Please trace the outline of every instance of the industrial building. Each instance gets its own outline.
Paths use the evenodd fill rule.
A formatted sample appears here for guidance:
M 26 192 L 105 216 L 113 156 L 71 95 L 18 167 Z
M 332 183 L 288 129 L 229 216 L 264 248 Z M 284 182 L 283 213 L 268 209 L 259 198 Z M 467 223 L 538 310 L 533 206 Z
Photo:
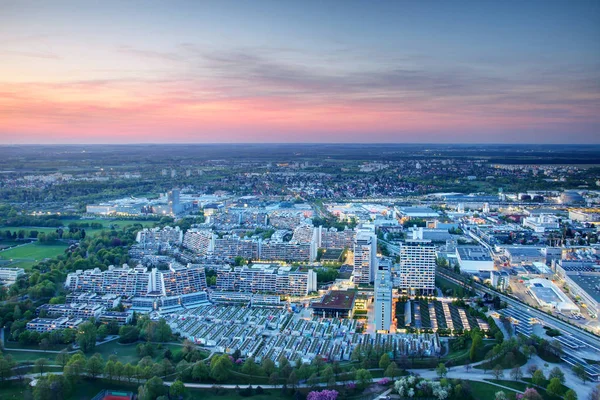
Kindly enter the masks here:
M 458 246 L 456 249 L 456 256 L 460 266 L 461 271 L 464 271 L 470 273 L 477 273 L 480 271 L 490 271 L 494 270 L 494 263 L 489 250 L 481 246 Z

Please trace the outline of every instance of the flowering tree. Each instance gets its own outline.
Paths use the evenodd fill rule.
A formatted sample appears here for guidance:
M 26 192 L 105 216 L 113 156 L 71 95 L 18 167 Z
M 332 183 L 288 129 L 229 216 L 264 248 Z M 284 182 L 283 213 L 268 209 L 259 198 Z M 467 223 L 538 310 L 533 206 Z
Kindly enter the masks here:
M 439 400 L 445 400 L 450 396 L 451 388 L 447 385 L 443 385 L 439 382 L 433 382 L 420 377 L 409 376 L 407 377 L 403 377 L 395 382 L 394 388 L 401 397 L 407 397 L 412 398 L 414 397 L 429 398 L 433 397 Z
M 516 399 L 519 400 L 543 400 L 542 396 L 533 388 L 527 388 L 525 392 L 522 394 L 517 394 Z
M 308 394 L 307 399 L 308 400 L 336 400 L 338 396 L 338 392 L 334 390 L 324 390 L 322 391 L 313 391 Z

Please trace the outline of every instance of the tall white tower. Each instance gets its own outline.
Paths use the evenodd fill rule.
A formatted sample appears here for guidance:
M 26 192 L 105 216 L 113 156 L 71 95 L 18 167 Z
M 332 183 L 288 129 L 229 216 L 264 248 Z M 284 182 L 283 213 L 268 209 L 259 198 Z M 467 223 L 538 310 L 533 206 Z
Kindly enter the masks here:
M 393 286 L 389 269 L 383 266 L 377 270 L 375 280 L 375 301 L 374 312 L 375 328 L 377 332 L 382 331 L 389 332 L 392 321 L 392 310 Z
M 357 284 L 368 284 L 373 282 L 375 273 L 377 266 L 377 238 L 373 230 L 359 230 L 356 236 L 354 244 L 354 268 L 353 272 L 354 282 Z

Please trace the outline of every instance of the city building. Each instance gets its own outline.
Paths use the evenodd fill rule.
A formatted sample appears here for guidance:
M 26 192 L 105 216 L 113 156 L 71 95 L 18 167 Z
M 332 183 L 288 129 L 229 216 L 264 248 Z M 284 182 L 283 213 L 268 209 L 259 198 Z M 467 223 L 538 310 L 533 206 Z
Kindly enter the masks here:
M 27 323 L 26 329 L 42 333 L 60 329 L 75 329 L 86 320 L 79 318 L 74 318 L 62 317 L 57 319 L 43 318 L 35 318 Z
M 239 256 L 246 259 L 259 260 L 259 242 L 255 240 L 250 240 L 242 239 L 236 235 L 226 235 L 221 238 L 214 238 L 214 255 L 226 259 L 233 259 Z
M 402 292 L 407 293 L 412 295 L 417 293 L 424 294 L 433 294 L 435 290 L 436 250 L 430 240 L 424 240 L 422 237 L 422 229 L 418 229 L 413 231 L 412 239 L 407 239 L 400 248 L 400 262 L 394 274 L 394 286 L 399 288 Z
M 0 283 L 6 285 L 10 285 L 16 282 L 18 278 L 25 275 L 24 269 L 20 268 L 2 267 L 0 270 Z
M 580 222 L 587 223 L 596 223 L 600 222 L 600 208 L 587 208 L 582 209 L 569 209 L 569 219 Z
M 529 228 L 533 230 L 537 233 L 544 233 L 545 231 L 556 230 L 560 228 L 559 218 L 554 215 L 542 214 L 538 216 L 532 216 L 524 218 L 522 222 L 523 226 Z
M 373 230 L 358 230 L 354 243 L 353 249 L 354 253 L 354 261 L 353 280 L 355 284 L 370 284 L 374 278 L 374 273 L 377 267 L 377 238 Z
M 125 325 L 131 322 L 133 314 L 132 312 L 125 312 L 109 311 L 101 313 L 98 319 L 101 323 L 105 324 L 114 323 L 119 326 Z
M 579 313 L 579 308 L 551 281 L 546 279 L 536 278 L 537 279 L 532 279 L 527 282 L 528 291 L 541 307 L 549 309 L 555 309 L 564 313 Z
M 321 301 L 311 303 L 311 307 L 313 310 L 313 315 L 324 318 L 351 318 L 354 307 L 356 292 L 352 291 L 336 291 L 332 290 L 322 297 Z
M 515 266 L 522 264 L 531 264 L 535 262 L 546 262 L 546 256 L 542 253 L 540 248 L 519 246 L 520 247 L 509 247 L 505 248 L 505 252 L 509 259 L 511 265 Z
M 282 266 L 267 264 L 254 264 L 249 266 L 229 267 L 222 267 L 217 270 L 217 279 L 216 286 L 218 291 L 225 291 L 253 293 L 270 293 L 294 296 L 305 296 L 309 293 L 317 290 L 317 282 L 316 273 L 311 269 L 307 271 L 298 271 L 288 266 Z
M 496 288 L 502 291 L 504 291 L 508 288 L 509 282 L 509 274 L 505 271 L 491 271 L 490 274 L 490 278 L 492 287 Z
M 339 231 L 335 228 L 324 229 L 320 226 L 314 229 L 318 230 L 317 231 L 318 245 L 317 247 L 321 248 L 332 249 L 342 249 L 347 248 L 351 249 L 353 248 L 356 235 L 355 231 L 350 229 L 346 229 Z
M 376 272 L 374 294 L 374 310 L 375 330 L 378 332 L 388 333 L 391 327 L 393 314 L 392 310 L 393 298 L 393 284 L 391 278 L 390 269 L 381 266 Z
M 481 246 L 458 246 L 456 249 L 456 256 L 460 266 L 461 271 L 472 273 L 477 273 L 480 271 L 490 271 L 494 270 L 494 263 L 489 250 Z
M 181 212 L 180 194 L 180 190 L 178 189 L 172 189 L 172 190 L 168 192 L 167 196 L 168 200 L 168 205 L 170 212 L 171 215 L 175 215 Z
M 99 317 L 106 309 L 104 306 L 95 304 L 87 304 L 44 304 L 36 309 L 37 313 L 45 312 L 49 317 L 63 317 L 88 319 Z
M 64 286 L 73 292 L 88 292 L 100 294 L 112 294 L 130 296 L 137 296 L 152 293 L 156 293 L 167 296 L 185 294 L 206 290 L 206 280 L 204 268 L 197 265 L 190 264 L 186 267 L 180 267 L 172 264 L 168 271 L 160 271 L 155 268 L 149 271 L 147 268 L 138 266 L 134 268 L 109 266 L 109 270 L 103 271 L 97 268 L 83 271 L 79 270 L 68 275 Z
M 202 256 L 214 251 L 215 245 L 215 239 L 216 235 L 210 230 L 204 229 L 199 229 L 193 228 L 186 231 L 183 240 L 183 247 L 187 248 L 193 252 L 197 255 Z

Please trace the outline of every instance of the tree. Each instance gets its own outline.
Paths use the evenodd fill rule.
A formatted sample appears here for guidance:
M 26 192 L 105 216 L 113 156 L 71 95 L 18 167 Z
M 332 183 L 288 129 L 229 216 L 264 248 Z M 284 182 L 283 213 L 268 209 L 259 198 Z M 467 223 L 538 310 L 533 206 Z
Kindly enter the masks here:
M 395 362 L 391 362 L 388 366 L 384 372 L 384 375 L 393 379 L 398 375 L 398 368 L 396 363 Z
M 110 360 L 105 364 L 104 370 L 104 374 L 111 382 L 115 374 L 115 363 L 111 360 Z
M 96 343 L 97 330 L 94 324 L 90 322 L 85 322 L 78 327 L 78 332 L 76 338 L 78 344 L 81 349 L 84 353 L 89 353 L 95 349 Z
M 583 366 L 579 364 L 577 365 L 575 365 L 572 369 L 576 376 L 580 378 L 584 384 L 587 379 L 587 375 Z
M 569 389 L 565 394 L 564 396 L 564 400 L 577 400 L 577 395 L 575 391 L 571 389 Z
M 95 355 L 89 358 L 86 364 L 86 368 L 89 375 L 94 379 L 100 375 L 103 372 L 104 368 L 104 361 L 102 358 L 100 354 L 95 354 Z
M 0 378 L 3 382 L 6 379 L 10 378 L 12 373 L 12 368 L 14 367 L 14 363 L 11 358 L 5 358 L 0 355 Z M 9 357 L 11 356 L 6 356 Z
M 523 400 L 543 400 L 542 396 L 533 388 L 527 388 L 523 394 L 521 398 Z
M 308 397 L 307 395 L 307 400 L 337 400 L 338 396 L 338 392 L 334 390 L 325 390 L 321 391 L 315 391 L 309 392 Z
M 86 364 L 86 359 L 83 353 L 79 352 L 72 355 L 64 368 L 64 374 L 71 383 L 78 381 L 84 372 Z
M 506 396 L 505 392 L 501 391 L 495 393 L 495 399 L 493 400 L 508 400 L 507 396 Z
M 132 364 L 128 363 L 124 365 L 123 371 L 123 375 L 127 380 L 130 384 L 132 378 L 135 376 L 135 368 Z
M 473 335 L 471 347 L 470 349 L 469 358 L 472 362 L 476 360 L 479 349 L 482 348 L 483 344 L 482 336 L 478 333 L 477 333 Z
M 248 357 L 250 358 L 247 358 L 243 365 L 241 370 L 245 374 L 253 376 L 261 376 L 263 371 L 262 371 L 261 367 L 257 364 L 255 362 L 253 357 Z
M 70 358 L 70 356 L 67 350 L 63 349 L 56 355 L 56 359 L 55 359 L 58 365 L 59 365 L 64 369 Z
M 511 370 L 510 375 L 513 380 L 521 380 L 523 374 L 520 367 L 518 365 Z
M 335 374 L 332 367 L 329 364 L 323 371 L 321 375 L 324 381 L 328 383 L 329 383 L 329 381 L 333 379 L 335 383 Z
M 102 324 L 97 330 L 97 337 L 99 341 L 104 341 L 104 340 L 108 334 L 108 326 L 104 324 Z
M 138 396 L 139 400 L 155 400 L 159 397 L 163 395 L 167 392 L 162 380 L 158 377 L 152 377 L 142 386 L 139 387 L 144 389 L 138 391 Z
M 193 366 L 192 371 L 192 379 L 196 380 L 197 381 L 201 381 L 205 380 L 209 377 L 210 373 L 209 369 L 206 364 L 202 361 L 199 361 Z
M 534 374 L 538 369 L 537 365 L 533 364 L 532 364 L 527 367 L 527 372 L 530 376 L 532 379 Z
M 558 367 L 554 367 L 550 372 L 548 376 L 548 379 L 558 378 L 562 385 L 563 384 L 565 383 L 565 376 L 561 369 Z
M 387 353 L 384 353 L 381 357 L 379 361 L 379 368 L 383 369 L 384 371 L 389 366 L 391 362 L 390 357 Z
M 290 374 L 288 378 L 288 383 L 292 389 L 293 390 L 295 389 L 298 383 L 298 379 L 295 368 L 293 369 Z
M 559 379 L 560 378 L 552 378 L 546 388 L 547 393 L 551 395 L 557 396 L 561 396 L 560 395 L 562 391 L 562 385 Z
M 210 376 L 218 382 L 224 382 L 229 378 L 231 369 L 233 365 L 228 355 L 224 354 L 223 355 L 211 358 Z
M 312 373 L 314 374 L 311 374 L 307 381 L 307 384 L 310 386 L 308 387 L 314 388 L 318 386 L 319 380 L 318 376 L 316 373 Z
M 165 320 L 161 318 L 158 322 L 155 333 L 155 337 L 156 341 L 161 342 L 166 342 L 170 340 L 172 336 L 172 331 L 170 327 L 166 322 Z
M 371 384 L 372 380 L 372 376 L 370 372 L 368 370 L 364 369 L 360 369 L 356 371 L 356 375 L 355 380 L 356 380 L 358 384 L 357 386 L 362 390 L 363 390 Z
M 124 366 L 121 361 L 116 361 L 114 365 L 114 375 L 116 379 L 120 381 L 122 377 L 124 374 Z M 111 360 L 111 361 L 115 362 L 112 360 Z
M 596 385 L 593 389 L 591 393 L 590 392 L 589 400 L 600 400 L 600 385 Z
M 274 372 L 270 374 L 269 379 L 269 384 L 273 385 L 276 389 L 279 382 L 279 374 L 276 372 Z
M 69 381 L 62 376 L 58 375 L 49 375 L 49 376 L 41 378 L 37 381 L 36 385 L 33 390 L 33 398 L 36 400 L 50 400 L 67 398 L 71 389 Z
M 170 396 L 180 399 L 183 398 L 184 394 L 185 394 L 186 388 L 184 384 L 181 380 L 175 380 L 171 385 L 169 391 Z
M 532 382 L 534 385 L 539 386 L 545 381 L 545 377 L 542 370 L 539 369 L 535 371 L 532 377 Z
M 139 330 L 136 326 L 127 325 L 123 325 L 119 330 L 119 337 L 120 335 L 119 342 L 122 343 L 131 343 L 136 342 L 139 338 L 140 331 Z
M 436 366 L 436 371 L 437 375 L 441 378 L 445 377 L 447 373 L 447 368 L 444 363 L 439 363 L 437 367 Z
M 50 361 L 46 358 L 39 358 L 35 361 L 34 366 L 34 371 L 40 373 L 40 377 L 42 376 L 46 369 Z
M 267 376 L 269 376 L 274 372 L 276 368 L 274 362 L 269 358 L 265 357 L 261 364 L 264 372 Z
M 499 364 L 498 364 L 493 368 L 492 372 L 494 376 L 497 380 L 501 378 L 503 375 L 504 374 L 502 366 Z

